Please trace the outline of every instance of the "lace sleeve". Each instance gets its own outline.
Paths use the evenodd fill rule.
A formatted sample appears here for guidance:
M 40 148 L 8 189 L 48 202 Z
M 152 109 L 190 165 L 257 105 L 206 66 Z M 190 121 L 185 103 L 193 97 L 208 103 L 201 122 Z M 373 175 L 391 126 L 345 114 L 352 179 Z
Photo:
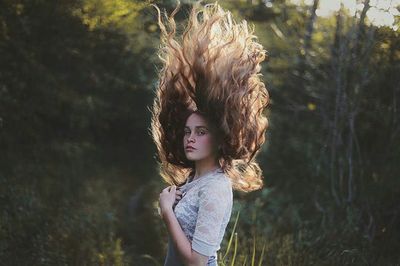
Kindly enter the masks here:
M 232 200 L 232 192 L 230 184 L 227 182 L 216 181 L 218 182 L 211 182 L 199 190 L 199 207 L 197 220 L 192 242 L 192 249 L 201 254 L 208 256 L 212 255 L 220 245 L 220 232 L 222 224 L 223 224 L 225 215 L 231 205 L 230 204 Z

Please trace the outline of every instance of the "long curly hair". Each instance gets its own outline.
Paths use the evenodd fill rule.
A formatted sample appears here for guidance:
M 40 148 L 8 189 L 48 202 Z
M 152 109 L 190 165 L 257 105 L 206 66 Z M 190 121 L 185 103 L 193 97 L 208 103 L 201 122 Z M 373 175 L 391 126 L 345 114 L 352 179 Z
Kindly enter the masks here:
M 176 35 L 177 28 L 174 18 L 180 7 L 180 2 L 169 17 L 165 12 L 166 24 L 163 23 L 159 8 L 153 4 L 158 13 L 158 22 L 161 32 L 161 43 L 158 54 L 164 65 L 159 71 L 159 82 L 152 108 L 151 135 L 157 147 L 160 163 L 160 174 L 167 183 L 179 185 L 185 182 L 188 176 L 194 172 L 194 163 L 186 158 L 183 147 L 184 128 L 186 120 L 191 113 L 196 112 L 202 115 L 216 129 L 214 133 L 219 143 L 219 164 L 232 182 L 233 189 L 248 192 L 262 188 L 263 184 L 262 172 L 255 158 L 265 140 L 265 132 L 268 126 L 268 120 L 263 113 L 269 101 L 269 95 L 264 84 L 260 79 L 261 62 L 266 58 L 266 52 L 254 34 L 254 26 L 251 30 L 244 19 L 240 24 L 234 21 L 230 12 L 222 9 L 217 3 L 202 5 L 198 2 L 194 4 L 189 15 L 188 23 L 181 37 Z

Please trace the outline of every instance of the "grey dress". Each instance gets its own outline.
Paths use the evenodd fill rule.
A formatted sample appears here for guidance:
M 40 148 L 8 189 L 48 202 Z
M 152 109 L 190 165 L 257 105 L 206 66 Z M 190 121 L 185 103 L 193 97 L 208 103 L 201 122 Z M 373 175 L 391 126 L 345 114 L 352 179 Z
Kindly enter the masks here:
M 230 218 L 232 210 L 233 198 L 232 185 L 230 180 L 224 173 L 220 167 L 218 169 L 192 181 L 193 177 L 189 177 L 186 182 L 180 189 L 184 195 L 174 208 L 174 212 L 180 225 L 186 236 L 191 243 L 193 250 L 201 254 L 209 257 L 207 266 L 217 266 L 217 252 L 220 248 L 221 242 L 224 236 L 225 230 Z M 163 266 L 177 266 L 184 265 L 180 259 L 178 252 L 170 237 L 168 237 L 168 249 L 165 261 Z

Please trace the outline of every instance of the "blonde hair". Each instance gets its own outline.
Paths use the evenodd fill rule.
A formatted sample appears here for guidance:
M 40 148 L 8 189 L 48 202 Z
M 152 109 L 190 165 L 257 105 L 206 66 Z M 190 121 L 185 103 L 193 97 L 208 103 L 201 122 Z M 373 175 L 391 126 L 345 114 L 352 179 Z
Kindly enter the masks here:
M 233 21 L 230 11 L 224 11 L 217 3 L 201 6 L 198 1 L 193 7 L 188 18 L 188 24 L 183 33 L 181 40 L 175 36 L 177 28 L 174 18 L 180 6 L 180 2 L 169 17 L 165 14 L 167 21 L 166 25 L 162 22 L 160 9 L 154 5 L 158 12 L 158 21 L 161 31 L 161 43 L 158 55 L 164 66 L 159 72 L 159 82 L 152 110 L 151 133 L 157 148 L 161 166 L 161 176 L 167 183 L 179 185 L 185 181 L 194 168 L 194 163 L 186 158 L 183 148 L 183 129 L 188 116 L 196 111 L 204 115 L 209 122 L 217 128 L 216 133 L 220 146 L 219 161 L 222 168 L 232 181 L 233 189 L 248 192 L 263 187 L 262 172 L 255 158 L 261 146 L 265 141 L 265 132 L 268 126 L 268 119 L 262 114 L 269 101 L 269 96 L 264 84 L 260 79 L 261 62 L 266 58 L 266 52 L 253 33 L 255 29 L 249 30 L 246 20 L 239 23 Z

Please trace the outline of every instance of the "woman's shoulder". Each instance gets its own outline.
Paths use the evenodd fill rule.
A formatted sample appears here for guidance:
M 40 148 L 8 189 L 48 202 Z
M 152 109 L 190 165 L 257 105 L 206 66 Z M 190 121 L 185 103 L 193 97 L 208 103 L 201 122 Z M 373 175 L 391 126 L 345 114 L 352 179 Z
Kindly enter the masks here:
M 222 183 L 223 184 L 225 184 L 231 186 L 232 184 L 230 177 L 224 172 L 218 172 L 215 176 L 216 180 Z
M 218 172 L 211 177 L 202 185 L 201 189 L 210 191 L 208 190 L 226 191 L 232 193 L 232 185 L 231 181 L 229 177 L 226 173 L 222 172 Z
M 229 177 L 222 173 L 223 174 L 218 174 L 213 176 L 213 177 L 208 179 L 199 189 L 198 195 L 200 199 L 200 202 L 203 201 L 214 203 L 218 203 L 218 206 L 225 206 L 228 208 L 232 206 L 233 200 L 233 192 L 231 183 Z

